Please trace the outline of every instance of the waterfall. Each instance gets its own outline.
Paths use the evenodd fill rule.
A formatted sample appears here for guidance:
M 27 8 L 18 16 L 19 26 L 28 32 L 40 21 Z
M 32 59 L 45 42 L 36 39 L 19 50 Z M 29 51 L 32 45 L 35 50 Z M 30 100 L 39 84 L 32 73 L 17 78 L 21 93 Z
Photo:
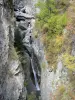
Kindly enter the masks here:
M 40 65 L 39 62 L 38 57 L 34 49 L 33 43 L 34 45 L 35 43 L 34 44 L 35 40 L 33 37 L 32 31 L 34 26 L 34 21 L 32 20 L 35 20 L 33 14 L 27 12 L 27 8 L 26 10 L 24 6 L 24 8 L 20 9 L 17 8 L 17 10 L 14 10 L 15 15 L 17 24 L 18 24 L 18 30 L 20 30 L 20 32 L 16 32 L 17 36 L 16 34 L 16 38 L 18 38 L 17 35 L 19 34 L 22 44 L 21 43 L 23 51 L 23 53 L 26 55 L 24 55 L 26 59 L 25 60 L 27 64 L 25 65 L 24 63 L 24 68 L 26 65 L 26 68 L 24 70 L 26 76 L 26 80 L 25 80 L 27 84 L 26 88 L 28 93 L 29 94 L 30 94 L 34 93 L 38 99 L 40 96 L 40 90 L 41 92 L 40 87 L 40 77 L 39 73 L 41 72 L 40 67 L 39 69 Z M 26 11 L 24 12 L 23 12 L 24 10 Z M 29 72 L 26 72 L 27 71 Z
M 32 39 L 31 36 L 32 38 L 32 27 L 30 22 L 29 25 L 27 29 L 27 32 L 25 38 L 25 42 L 31 49 L 32 54 L 30 55 L 32 55 L 30 59 L 31 61 L 31 66 L 34 77 L 35 85 L 37 91 L 40 91 L 40 89 L 37 78 L 35 69 L 33 68 L 35 67 L 33 63 L 33 52 L 32 41 L 31 43 Z
M 35 85 L 36 89 L 36 91 L 40 91 L 40 89 L 37 78 L 35 68 L 34 70 L 35 65 L 34 67 L 33 55 L 33 51 L 32 42 L 33 42 L 32 37 L 32 29 L 33 29 L 31 25 L 31 23 L 29 23 L 27 30 L 26 37 L 25 35 L 25 39 L 24 42 L 25 40 L 25 45 L 29 47 L 30 47 L 31 51 L 31 57 L 30 58 L 32 71 L 34 76 Z
M 40 91 L 39 85 L 37 79 L 36 73 L 34 69 L 33 61 L 31 57 L 31 65 L 34 76 L 35 84 L 37 91 Z

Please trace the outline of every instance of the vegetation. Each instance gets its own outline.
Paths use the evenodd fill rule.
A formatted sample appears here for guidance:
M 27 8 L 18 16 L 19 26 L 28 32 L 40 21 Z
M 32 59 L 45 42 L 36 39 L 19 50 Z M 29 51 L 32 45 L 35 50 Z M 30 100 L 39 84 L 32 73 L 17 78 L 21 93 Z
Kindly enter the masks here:
M 8 11 L 9 9 L 12 16 L 13 11 L 13 0 L 3 0 L 4 6 L 4 7 L 8 8 Z
M 38 32 L 34 30 L 33 34 L 34 38 L 38 38 Z
M 68 79 L 67 81 L 67 77 L 66 80 L 67 82 L 64 83 L 66 84 L 60 84 L 60 86 L 58 86 L 56 92 L 55 90 L 55 95 L 52 96 L 54 97 L 50 100 L 75 100 L 75 56 L 71 55 L 72 49 L 72 42 L 74 42 L 74 40 L 72 40 L 73 34 L 75 34 L 75 30 L 74 29 L 75 25 L 74 21 L 75 23 L 75 4 L 71 4 L 70 6 L 69 1 L 70 0 L 57 0 L 57 2 L 54 0 L 45 0 L 45 2 L 39 1 L 37 5 L 36 6 L 40 8 L 40 12 L 41 13 L 37 14 L 36 25 L 38 31 L 40 29 L 41 34 L 42 38 L 41 40 L 43 41 L 45 48 L 46 58 L 51 68 L 52 65 L 52 68 L 56 69 L 57 62 L 58 56 L 58 55 L 62 55 L 62 60 L 63 64 L 67 70 L 68 76 L 69 81 Z M 44 67 L 44 64 L 42 64 L 42 67 Z M 68 11 L 67 9 L 68 7 Z M 66 83 L 68 82 L 68 84 Z
M 44 70 L 46 66 L 45 62 L 42 62 L 41 66 Z
M 9 52 L 9 59 L 16 60 L 18 60 L 18 55 L 15 48 L 12 46 L 11 45 Z
M 59 100 L 57 99 L 62 100 L 75 100 L 74 91 L 72 89 L 70 83 L 67 87 L 63 86 L 63 85 L 58 87 L 58 88 L 55 94 L 57 94 L 55 96 L 55 100 Z
M 47 55 L 46 57 L 48 61 L 48 62 L 51 66 L 56 67 L 57 58 L 59 53 L 61 52 L 61 48 L 63 43 L 63 35 L 62 35 L 64 27 L 66 26 L 67 22 L 67 16 L 65 10 L 64 12 L 62 11 L 60 12 L 59 10 L 61 7 L 63 11 L 63 6 L 64 8 L 67 4 L 68 6 L 68 2 L 64 1 L 66 0 L 63 1 L 61 0 L 57 2 L 54 1 L 56 0 L 46 0 L 45 2 L 39 1 L 37 5 L 36 6 L 40 8 L 40 12 L 37 16 L 36 25 L 38 28 L 39 29 L 40 27 L 40 32 L 41 30 L 43 38 L 42 40 L 45 46 L 46 55 Z M 60 5 L 59 9 L 58 7 L 58 5 Z
M 10 7 L 10 9 L 13 9 L 13 0 L 7 0 L 8 7 Z
M 35 93 L 32 92 L 29 96 L 28 94 L 28 98 L 27 96 L 28 100 L 36 100 L 36 96 Z
M 63 56 L 64 65 L 69 69 L 73 71 L 75 71 L 75 57 L 67 53 L 66 52 Z

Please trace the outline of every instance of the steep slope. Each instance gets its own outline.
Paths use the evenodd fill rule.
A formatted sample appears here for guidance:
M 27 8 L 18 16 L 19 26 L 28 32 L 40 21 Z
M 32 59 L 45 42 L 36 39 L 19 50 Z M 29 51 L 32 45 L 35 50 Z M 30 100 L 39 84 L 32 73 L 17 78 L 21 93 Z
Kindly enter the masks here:
M 75 13 L 74 8 L 75 2 L 71 0 L 68 3 L 68 5 L 66 5 L 67 4 L 67 1 L 65 0 L 64 1 L 60 0 L 60 1 L 58 0 L 58 3 L 59 7 L 55 10 L 54 1 L 55 0 L 52 0 L 52 1 L 52 6 L 48 4 L 45 6 L 45 3 L 38 2 L 37 6 L 40 7 L 41 11 L 37 17 L 39 18 L 36 21 L 38 28 L 42 32 L 41 36 L 42 36 L 41 38 L 44 44 L 45 48 L 45 52 L 46 58 L 48 62 L 48 66 L 46 66 L 44 62 L 43 62 L 41 78 L 41 96 L 42 100 L 74 100 L 75 98 L 74 93 L 75 85 L 74 87 L 75 81 L 74 82 L 75 76 L 75 57 L 74 50 L 75 45 L 74 40 L 75 42 L 74 27 L 74 21 Z M 52 12 L 50 12 L 50 15 L 48 12 L 50 10 L 45 7 L 54 7 L 54 8 L 52 8 Z M 67 17 L 67 23 L 63 25 L 61 24 L 65 22 L 65 21 Z M 65 11 L 66 13 L 65 17 L 62 16 L 64 16 L 63 14 Z M 47 0 L 49 1 L 46 3 L 51 2 L 51 1 Z M 41 8 L 44 7 L 44 9 Z M 61 27 L 64 26 L 66 27 Z M 65 9 L 63 8 L 67 8 Z M 62 19 L 63 17 L 63 21 Z M 58 12 L 55 12 L 56 11 Z M 52 13 L 52 15 L 51 14 Z
M 53 0 L 51 1 L 50 6 L 53 7 L 52 16 L 47 16 L 52 12 L 48 12 L 46 8 L 41 3 L 41 8 L 44 7 L 42 10 L 41 15 L 37 18 L 40 18 L 40 22 L 34 19 L 38 17 L 36 15 L 35 17 L 37 10 L 35 7 L 35 3 L 37 3 L 37 0 L 0 0 L 0 100 L 75 100 L 75 28 L 74 30 L 75 24 L 75 1 L 71 0 L 70 0 L 69 5 L 64 6 L 64 2 L 67 4 L 67 2 L 60 0 L 63 2 L 59 2 L 59 7 L 57 7 L 58 11 L 58 13 L 54 6 L 55 4 Z M 43 13 L 44 15 L 46 10 L 46 12 L 47 17 L 43 16 Z M 61 14 L 59 15 L 54 15 L 54 13 L 57 14 Z M 68 19 L 66 24 L 66 21 L 63 20 Z M 53 33 L 54 35 L 56 37 L 53 37 Z M 48 23 L 45 21 L 48 20 Z M 66 14 L 62 13 L 66 12 Z M 49 20 L 47 19 L 52 18 Z M 47 33 L 50 32 L 49 34 Z M 42 14 L 42 18 L 41 17 Z
M 0 47 L 0 100 L 18 100 L 20 93 L 21 92 L 22 92 L 24 77 L 25 76 L 21 73 L 17 76 L 14 75 L 19 72 L 19 71 L 23 69 L 17 67 L 22 66 L 20 65 L 18 57 L 14 47 L 14 23 L 15 21 L 13 13 L 13 1 L 7 0 L 1 0 L 0 3 L 0 14 L 1 12 L 0 17 L 0 42 L 1 40 L 0 44 L 1 42 Z
M 14 3 L 13 0 L 3 0 L 1 1 L 0 2 L 0 37 L 0 57 L 0 100 L 24 100 L 29 99 L 27 100 L 34 99 L 32 100 L 39 99 L 40 94 L 40 86 L 39 88 L 40 80 L 40 66 L 37 55 L 36 56 L 36 51 L 35 51 L 31 41 L 30 38 L 31 35 L 29 34 L 32 34 L 32 20 L 31 13 L 33 17 L 35 9 L 34 4 L 31 0 L 29 1 L 21 0 L 23 1 L 18 0 L 14 0 Z M 20 10 L 25 7 L 24 6 L 26 7 L 26 14 L 25 14 L 21 11 L 23 15 L 26 15 L 23 18 L 22 16 L 18 18 L 16 15 L 14 18 L 14 9 L 17 10 L 17 9 Z M 34 11 L 32 10 L 33 8 L 34 10 Z M 26 44 L 29 43 L 28 45 Z M 31 58 L 32 55 L 33 57 Z M 30 22 L 30 26 L 29 24 Z M 37 93 L 38 91 L 39 93 Z M 34 44 L 35 46 L 35 43 Z M 32 54 L 33 52 L 33 55 Z

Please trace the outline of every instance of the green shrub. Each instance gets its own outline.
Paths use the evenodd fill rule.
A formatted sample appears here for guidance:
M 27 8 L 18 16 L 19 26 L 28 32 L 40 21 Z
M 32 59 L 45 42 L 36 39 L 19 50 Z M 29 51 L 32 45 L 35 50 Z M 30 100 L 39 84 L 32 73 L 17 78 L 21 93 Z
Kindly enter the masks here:
M 63 56 L 63 61 L 65 66 L 69 69 L 75 71 L 75 57 L 70 55 L 71 54 L 65 53 Z
M 49 64 L 55 68 L 57 62 L 58 56 L 58 54 L 60 54 L 62 48 L 63 40 L 64 42 L 63 37 L 62 35 L 63 31 L 63 30 L 65 27 L 67 23 L 67 17 L 66 12 L 60 13 L 59 11 L 58 4 L 61 6 L 63 2 L 64 6 L 68 5 L 67 4 L 67 2 L 65 1 L 60 0 L 60 3 L 55 2 L 55 0 L 46 0 L 45 2 L 39 1 L 36 6 L 40 8 L 40 12 L 37 16 L 36 24 L 38 28 L 42 33 L 43 35 L 42 36 L 43 40 L 42 38 L 45 48 L 46 54 L 46 58 Z
M 36 31 L 34 33 L 33 32 L 34 38 L 38 38 L 38 32 Z
M 48 36 L 54 36 L 58 34 L 62 34 L 62 32 L 67 23 L 66 12 L 65 14 L 53 16 L 49 19 L 48 20 L 49 31 L 48 32 Z
M 27 96 L 28 100 L 36 100 L 36 96 L 35 93 L 32 92 L 31 94 Z
M 46 66 L 45 62 L 43 62 L 42 61 L 41 68 L 45 69 L 46 67 Z

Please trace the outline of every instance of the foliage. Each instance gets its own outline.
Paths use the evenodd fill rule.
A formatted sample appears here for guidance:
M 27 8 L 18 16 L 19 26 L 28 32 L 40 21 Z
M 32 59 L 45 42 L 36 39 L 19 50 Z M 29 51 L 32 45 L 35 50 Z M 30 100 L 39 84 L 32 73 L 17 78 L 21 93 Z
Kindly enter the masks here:
M 28 100 L 36 100 L 36 96 L 35 93 L 32 92 L 31 94 L 27 96 Z
M 48 36 L 52 36 L 53 34 L 53 36 L 58 34 L 62 34 L 62 31 L 65 26 L 67 22 L 66 13 L 62 15 L 60 15 L 52 16 L 48 21 L 49 29 Z
M 13 0 L 3 0 L 4 6 L 5 7 L 9 8 L 10 12 L 11 10 L 11 15 L 13 12 Z
M 41 66 L 44 70 L 46 67 L 46 66 L 45 62 L 42 62 Z
M 10 9 L 13 9 L 13 0 L 7 0 L 8 6 L 9 4 Z
M 15 48 L 12 46 L 9 48 L 9 59 L 17 60 L 18 59 L 18 55 Z
M 63 85 L 59 86 L 57 90 L 57 94 L 60 99 L 61 100 L 62 96 L 65 91 L 65 87 L 66 86 Z
M 24 87 L 26 87 L 28 85 L 27 82 L 24 82 Z
M 71 54 L 65 53 L 63 56 L 63 61 L 65 66 L 69 69 L 74 71 L 75 69 L 75 57 L 70 55 Z
M 51 67 L 52 66 L 55 70 L 57 63 L 58 55 L 63 54 L 62 57 L 63 65 L 67 68 L 68 72 L 69 81 L 68 80 L 65 84 L 58 86 L 57 91 L 55 93 L 55 98 L 51 99 L 54 100 L 75 100 L 75 95 L 74 97 L 75 93 L 74 94 L 75 90 L 75 87 L 74 89 L 75 85 L 75 57 L 71 55 L 72 47 L 72 34 L 70 33 L 73 33 L 74 29 L 73 30 L 72 26 L 75 25 L 74 17 L 71 15 L 73 10 L 74 12 L 75 10 L 75 8 L 71 9 L 70 14 L 68 16 L 67 15 L 66 10 L 69 5 L 69 0 L 45 0 L 45 2 L 39 1 L 37 5 L 36 6 L 40 8 L 40 12 L 41 13 L 37 14 L 36 26 L 39 28 L 42 33 L 42 40 L 44 44 L 45 47 L 46 57 L 47 60 Z M 67 29 L 66 33 L 65 31 L 64 33 L 66 34 L 63 34 L 63 29 L 64 29 L 67 24 L 66 30 Z M 67 21 L 68 17 L 72 20 Z M 68 23 L 72 22 L 71 23 L 73 24 L 68 25 Z M 69 27 L 70 28 L 71 28 L 72 31 L 70 31 Z M 71 16 L 73 17 L 71 18 L 70 18 Z M 69 83 L 67 84 L 68 81 Z
M 52 14 L 56 12 L 55 5 L 54 7 L 55 3 L 54 0 L 46 0 L 46 2 L 39 1 L 37 5 L 37 8 L 38 6 L 40 8 L 40 12 L 37 16 L 40 21 L 41 23 L 42 21 L 42 24 L 46 22 L 47 22 L 47 21 L 50 17 Z
M 58 54 L 60 54 L 62 50 L 63 40 L 64 40 L 63 35 L 57 35 L 56 37 L 52 38 L 52 39 L 46 36 L 46 34 L 43 35 L 43 40 L 41 41 L 43 41 L 45 46 L 46 58 L 50 66 L 53 66 L 54 70 L 56 67 L 58 57 Z M 45 39 L 44 40 L 44 38 L 45 38 Z
M 56 61 L 58 55 L 61 51 L 61 48 L 64 40 L 63 39 L 63 35 L 62 37 L 63 30 L 67 23 L 67 19 L 66 12 L 62 13 L 60 13 L 58 7 L 57 8 L 58 3 L 61 5 L 63 3 L 56 2 L 54 1 L 56 0 L 46 0 L 45 2 L 43 1 L 39 1 L 36 6 L 40 8 L 40 13 L 38 14 L 37 15 L 36 25 L 40 31 L 42 31 L 43 36 L 41 37 L 44 39 L 42 39 L 44 43 L 45 47 L 46 55 L 47 55 L 46 57 L 49 64 L 54 67 L 55 66 L 56 66 L 57 59 Z M 66 6 L 66 3 L 64 0 L 65 4 Z M 61 2 L 63 1 L 61 0 L 60 0 Z
M 59 5 L 58 8 L 67 8 L 65 7 L 69 6 L 69 0 L 58 0 L 57 5 Z
M 38 38 L 38 32 L 36 31 L 33 32 L 34 38 Z
M 56 90 L 54 97 L 55 95 L 55 100 L 75 100 L 75 95 L 74 97 L 75 94 L 70 83 L 66 86 L 67 85 L 61 85 L 57 88 L 57 92 Z

